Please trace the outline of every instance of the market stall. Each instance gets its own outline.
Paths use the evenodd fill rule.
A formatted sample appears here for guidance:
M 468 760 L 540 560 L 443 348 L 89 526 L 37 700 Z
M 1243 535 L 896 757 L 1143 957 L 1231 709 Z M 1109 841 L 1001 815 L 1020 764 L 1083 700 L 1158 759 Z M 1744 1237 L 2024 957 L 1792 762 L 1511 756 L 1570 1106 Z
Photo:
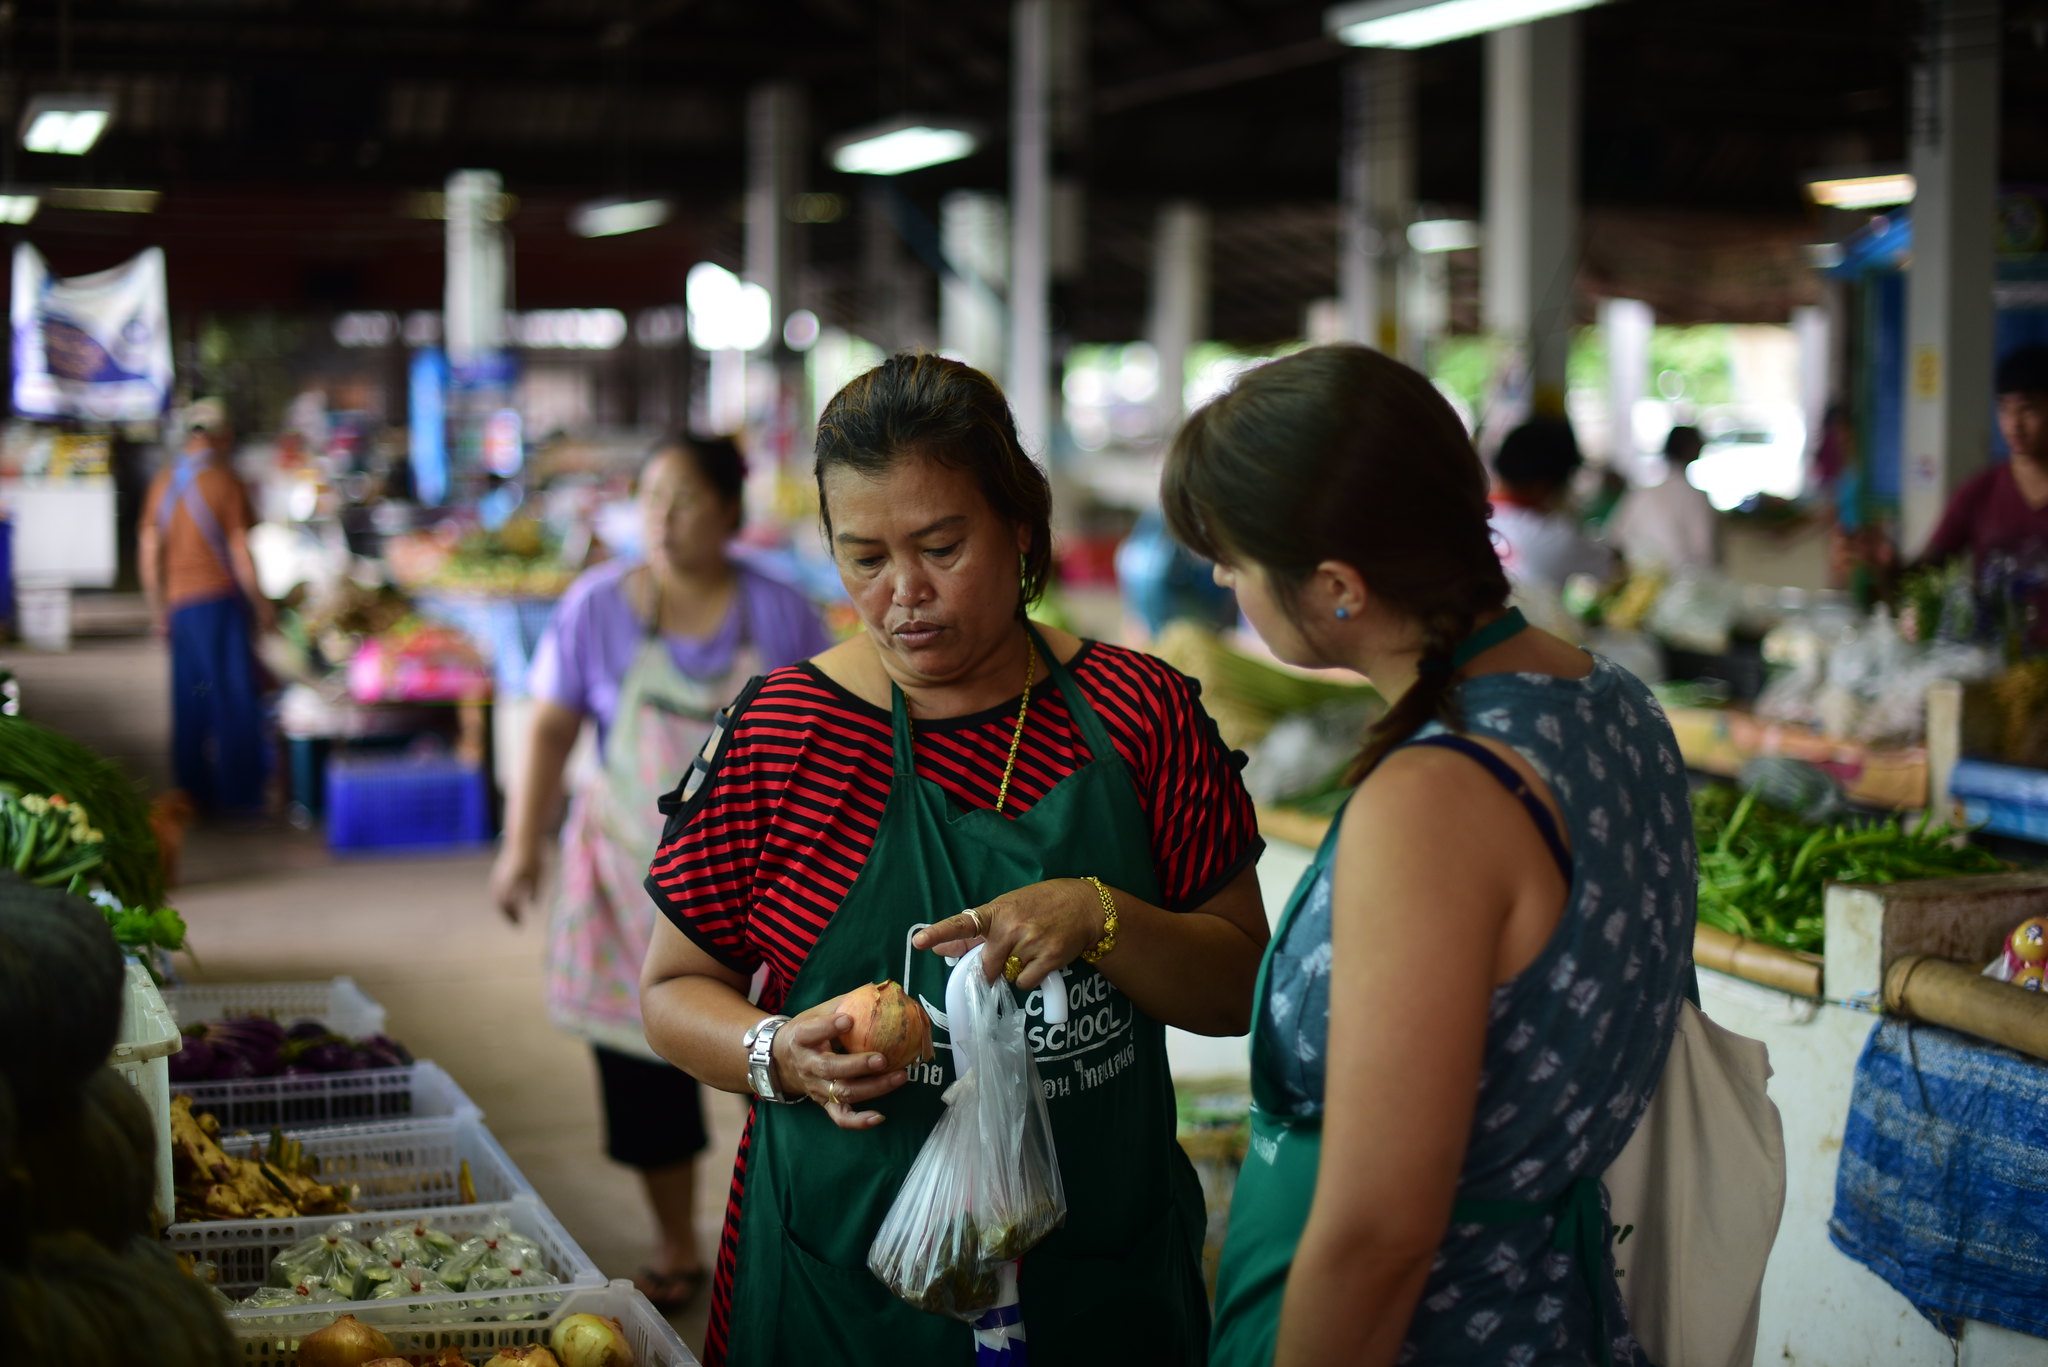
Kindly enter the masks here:
M 208 1305 L 246 1362 L 291 1367 L 398 1356 L 419 1363 L 685 1366 L 696 1361 L 672 1327 L 627 1281 L 607 1281 L 511 1161 L 455 1077 L 385 1034 L 385 1011 L 344 976 L 329 981 L 185 984 L 170 976 L 170 954 L 186 947 L 184 921 L 165 905 L 163 867 L 145 803 L 120 771 L 66 738 L 10 716 L 0 720 L 0 892 L 15 912 L 80 923 L 69 935 L 10 937 L 10 982 L 71 981 L 83 968 L 55 961 L 90 942 L 83 929 L 97 912 L 128 955 L 105 1077 L 117 1079 L 110 1117 L 139 1095 L 147 1148 L 123 1157 L 111 1136 L 94 1140 L 106 1201 L 75 1200 L 77 1228 L 104 1240 L 143 1212 L 118 1210 L 119 1192 L 147 1193 L 146 1229 L 161 1242 L 131 1254 L 183 1269 L 173 1295 Z M 64 1123 L 26 1112 L 8 1121 L 10 1145 L 17 1122 L 37 1162 L 54 1152 L 39 1126 Z M 38 1208 L 34 1229 L 57 1237 L 65 1218 Z M 46 1258 L 31 1275 L 62 1280 L 64 1263 Z M 9 1001 L 16 1010 L 41 1010 L 33 998 Z M 98 1026 L 69 1020 L 89 1038 Z

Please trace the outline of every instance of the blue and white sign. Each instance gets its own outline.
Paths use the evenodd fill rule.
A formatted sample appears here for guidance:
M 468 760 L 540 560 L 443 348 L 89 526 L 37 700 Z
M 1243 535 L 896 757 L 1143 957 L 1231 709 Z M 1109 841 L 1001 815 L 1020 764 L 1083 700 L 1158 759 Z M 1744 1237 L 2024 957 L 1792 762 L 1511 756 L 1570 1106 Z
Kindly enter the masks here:
M 150 422 L 168 409 L 173 379 L 166 293 L 166 261 L 161 248 L 149 248 L 122 265 L 91 275 L 66 279 L 54 278 L 41 254 L 24 242 L 15 249 L 11 311 L 14 371 L 13 405 L 21 416 L 46 419 L 75 418 L 109 422 Z

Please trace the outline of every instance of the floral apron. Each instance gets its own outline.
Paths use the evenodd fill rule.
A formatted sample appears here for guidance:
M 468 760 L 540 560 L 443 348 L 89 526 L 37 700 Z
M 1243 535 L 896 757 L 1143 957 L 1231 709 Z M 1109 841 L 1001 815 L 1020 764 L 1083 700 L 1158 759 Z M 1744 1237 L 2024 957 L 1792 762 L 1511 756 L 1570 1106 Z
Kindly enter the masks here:
M 665 826 L 657 804 L 707 742 L 717 713 L 759 669 L 758 653 L 744 632 L 744 604 L 736 601 L 733 610 L 741 613 L 743 635 L 727 673 L 712 679 L 692 679 L 679 670 L 658 627 L 652 624 L 623 680 L 600 775 L 573 797 L 563 834 L 560 885 L 552 915 L 545 995 L 550 1016 L 559 1027 L 603 1047 L 657 1062 L 645 1040 L 639 1007 L 639 979 L 657 911 L 644 889 L 645 872 Z

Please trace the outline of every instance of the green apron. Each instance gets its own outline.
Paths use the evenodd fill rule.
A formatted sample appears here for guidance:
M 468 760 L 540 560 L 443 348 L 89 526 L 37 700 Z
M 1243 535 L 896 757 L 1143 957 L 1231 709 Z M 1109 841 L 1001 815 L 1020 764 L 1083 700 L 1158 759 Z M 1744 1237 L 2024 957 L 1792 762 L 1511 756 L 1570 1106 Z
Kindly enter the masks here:
M 1178 1144 L 1163 1025 L 1145 1016 L 1094 967 L 1077 960 L 1066 968 L 1069 1021 L 1048 1027 L 1037 991 L 1026 997 L 1027 1027 L 1046 1095 L 1069 1208 L 1067 1223 L 1022 1259 L 1021 1304 L 1032 1360 L 1040 1367 L 1117 1362 L 1196 1364 L 1203 1359 L 1208 1315 L 1198 1259 L 1204 1224 L 1199 1182 Z M 974 1360 L 973 1333 L 965 1323 L 917 1310 L 895 1297 L 865 1266 L 869 1244 L 942 1109 L 940 1094 L 954 1080 L 947 1033 L 935 1027 L 936 1058 L 912 1067 L 910 1084 L 870 1105 L 888 1118 L 872 1131 L 841 1131 L 816 1105 L 755 1102 L 733 1290 L 729 1360 L 736 1367 L 872 1363 L 969 1366 Z M 895 773 L 877 837 L 860 876 L 808 955 L 782 1009 L 792 1015 L 878 979 L 896 977 L 942 1016 L 948 964 L 936 954 L 911 950 L 908 938 L 926 925 L 1038 881 L 1089 874 L 1153 903 L 1160 899 L 1150 828 L 1129 774 L 1084 693 L 1033 630 L 1033 639 L 1092 757 L 1020 816 L 956 808 L 942 787 L 914 773 L 911 726 L 901 692 L 892 689 Z
M 1267 977 L 1293 917 L 1332 864 L 1343 815 L 1340 809 L 1308 869 L 1299 880 L 1264 956 L 1254 997 L 1251 1128 L 1248 1149 L 1232 1195 L 1229 1224 L 1218 1270 L 1216 1314 L 1208 1367 L 1269 1367 L 1275 1351 L 1287 1278 L 1312 1205 L 1320 1158 L 1321 1118 L 1285 1115 L 1271 1080 L 1260 1067 L 1259 1035 L 1267 1019 Z M 1500 1224 L 1556 1215 L 1552 1247 L 1573 1255 L 1598 1314 L 1599 1359 L 1605 1365 L 1611 1358 L 1601 1275 L 1609 1232 L 1598 1175 L 1579 1177 L 1552 1202 L 1458 1199 L 1452 1207 L 1451 1224 Z

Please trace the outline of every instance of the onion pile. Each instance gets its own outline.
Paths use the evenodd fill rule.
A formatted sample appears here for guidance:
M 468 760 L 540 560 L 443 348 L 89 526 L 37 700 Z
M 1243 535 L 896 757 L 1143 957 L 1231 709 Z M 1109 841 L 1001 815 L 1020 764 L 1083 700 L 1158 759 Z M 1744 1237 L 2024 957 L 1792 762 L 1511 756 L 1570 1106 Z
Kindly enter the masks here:
M 389 1359 L 394 1353 L 394 1346 L 389 1338 L 375 1328 L 364 1324 L 351 1315 L 344 1314 L 325 1328 L 308 1335 L 301 1341 L 297 1361 L 299 1367 L 363 1367 L 379 1359 Z

